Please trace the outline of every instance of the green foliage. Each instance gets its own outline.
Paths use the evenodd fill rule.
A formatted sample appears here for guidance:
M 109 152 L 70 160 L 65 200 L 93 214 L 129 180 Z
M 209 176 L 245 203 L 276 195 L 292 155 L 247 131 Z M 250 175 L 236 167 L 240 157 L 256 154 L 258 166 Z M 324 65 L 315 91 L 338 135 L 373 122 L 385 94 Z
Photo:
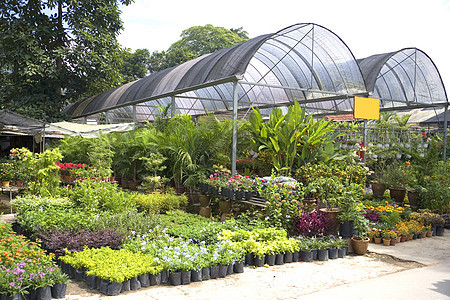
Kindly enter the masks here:
M 214 243 L 218 241 L 217 235 L 224 229 L 229 229 L 233 227 L 233 223 L 226 223 L 222 224 L 217 222 L 214 222 L 208 219 L 198 215 L 189 214 L 182 211 L 169 211 L 164 215 L 160 215 L 160 222 L 161 226 L 167 228 L 167 233 L 168 233 L 174 236 L 183 237 L 199 242 L 200 241 L 204 241 L 208 243 Z
M 396 211 L 394 211 L 388 214 L 382 214 L 380 217 L 382 222 L 386 223 L 392 226 L 393 226 L 396 224 L 401 222 L 402 220 L 401 215 Z
M 56 196 L 60 191 L 59 189 L 60 177 L 58 173 L 59 169 L 55 162 L 63 158 L 59 150 L 60 149 L 48 149 L 42 153 L 34 154 L 26 148 L 14 149 L 18 153 L 16 157 L 22 162 L 25 167 L 30 178 L 28 193 L 37 195 L 48 196 Z
M 3 83 L 0 89 L 0 106 L 39 119 L 49 121 L 61 119 L 60 109 L 68 103 L 89 95 L 95 94 L 113 87 L 119 83 L 121 78 L 118 68 L 122 61 L 121 48 L 116 39 L 117 35 L 122 28 L 118 4 L 130 5 L 131 0 L 99 1 L 31 1 L 2 1 L 0 5 L 0 30 L 2 38 L 0 42 L 0 66 L 1 64 L 0 77 Z
M 334 139 L 340 135 L 333 130 L 338 126 L 331 121 L 327 121 L 324 119 L 314 121 L 311 115 L 307 116 L 296 100 L 294 105 L 290 106 L 285 115 L 279 107 L 271 111 L 268 122 L 264 122 L 262 117 L 258 108 L 254 108 L 250 118 L 249 130 L 252 135 L 253 149 L 258 152 L 264 150 L 268 150 L 274 156 L 272 157 L 273 165 L 278 173 L 282 173 L 286 176 L 290 176 L 293 167 L 296 161 L 298 165 L 319 161 L 328 161 L 337 158 L 337 150 L 334 145 Z
M 89 228 L 91 219 L 95 217 L 93 213 L 73 208 L 66 208 L 50 207 L 44 210 L 36 210 L 28 211 L 27 213 L 18 215 L 17 219 L 23 228 L 30 232 L 34 232 L 38 230 L 44 232 L 49 232 L 52 228 L 65 229 Z
M 248 40 L 247 33 L 240 28 L 228 30 L 222 27 L 215 27 L 209 24 L 202 26 L 194 26 L 184 30 L 181 34 L 181 39 L 171 45 L 167 51 L 158 52 L 158 51 L 153 52 L 150 58 L 149 70 L 152 73 L 171 67 L 175 66 L 192 59 L 196 58 L 205 54 L 214 52 L 221 49 L 229 47 L 242 42 Z
M 266 216 L 265 221 L 271 226 L 278 228 L 282 228 L 289 231 L 291 230 L 299 209 L 298 205 L 304 197 L 301 184 L 287 183 L 278 183 L 273 175 L 271 179 L 267 182 L 262 179 L 257 179 L 257 190 L 262 198 L 266 200 L 265 204 L 266 204 L 265 210 Z
M 101 211 L 120 212 L 134 210 L 135 204 L 131 199 L 131 194 L 124 191 L 118 188 L 117 185 L 107 182 L 95 181 L 87 179 L 82 182 L 78 182 L 78 184 L 73 187 L 70 197 L 71 199 L 77 206 L 86 211 L 97 212 Z
M 123 53 L 123 62 L 120 71 L 123 77 L 123 84 L 145 77 L 147 75 L 150 61 L 150 53 L 148 49 L 137 49 L 133 52 L 131 52 L 131 49 L 125 49 Z
M 272 152 L 273 156 L 273 164 L 277 172 L 282 172 L 287 176 L 289 176 L 294 163 L 294 160 L 297 154 L 297 149 L 299 140 L 305 129 L 306 123 L 305 110 L 302 109 L 296 100 L 294 105 L 290 106 L 285 116 L 280 108 L 275 108 L 271 113 L 269 117 L 269 121 L 265 123 L 258 108 L 254 108 L 250 118 L 249 130 L 252 135 L 252 146 L 255 151 L 259 152 L 266 149 Z
M 132 238 L 136 235 L 144 235 L 150 232 L 161 232 L 156 230 L 156 228 L 159 228 L 159 219 L 158 215 L 153 215 L 148 213 L 140 212 L 129 211 L 125 212 L 121 212 L 112 214 L 110 213 L 102 213 L 93 217 L 90 221 L 91 222 L 89 226 L 93 230 L 97 230 L 109 228 L 119 228 L 125 233 L 128 238 Z
M 59 258 L 63 261 L 79 269 L 85 268 L 86 274 L 91 276 L 94 275 L 112 282 L 118 282 L 120 283 L 131 278 L 148 273 L 156 274 L 162 271 L 162 267 L 154 260 L 154 257 L 148 254 L 143 254 L 138 252 L 134 253 L 125 249 L 117 250 L 113 250 L 108 247 L 103 247 L 99 249 L 86 249 L 80 252 L 75 252 L 69 253 Z
M 139 209 L 146 212 L 155 214 L 160 213 L 165 213 L 165 212 L 177 209 L 182 209 L 186 207 L 188 201 L 186 195 L 178 195 L 170 193 L 152 193 L 148 194 L 137 194 L 133 195 L 133 201 L 137 204 Z

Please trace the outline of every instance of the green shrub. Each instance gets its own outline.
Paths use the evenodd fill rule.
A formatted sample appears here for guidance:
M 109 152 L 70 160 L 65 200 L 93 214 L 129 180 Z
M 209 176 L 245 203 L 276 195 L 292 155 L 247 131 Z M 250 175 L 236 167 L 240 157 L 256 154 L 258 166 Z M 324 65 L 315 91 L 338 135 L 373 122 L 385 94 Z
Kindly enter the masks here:
M 164 213 L 172 210 L 185 208 L 187 204 L 187 197 L 184 195 L 178 195 L 170 193 L 160 194 L 162 193 L 153 193 L 149 194 L 136 194 L 133 196 L 133 200 L 138 206 L 141 211 L 145 211 L 151 213 Z
M 191 239 L 197 242 L 204 241 L 210 244 L 218 241 L 218 233 L 225 229 L 231 229 L 232 223 L 227 222 L 223 224 L 218 222 L 215 222 L 201 216 L 191 214 L 177 210 L 169 211 L 165 214 L 160 215 L 161 226 L 167 228 L 167 233 L 171 235 Z
M 91 226 L 93 230 L 98 230 L 110 228 L 120 228 L 127 237 L 133 234 L 142 236 L 151 232 L 155 232 L 155 228 L 162 229 L 158 226 L 159 224 L 159 216 L 142 212 L 134 212 L 128 211 L 120 213 L 113 214 L 107 213 L 96 216 L 92 219 Z
M 38 196 L 30 195 L 28 196 L 17 197 L 11 201 L 12 208 L 13 207 L 19 216 L 28 212 L 28 211 L 45 210 L 49 208 L 70 208 L 74 206 L 70 199 L 65 198 L 42 197 Z
M 163 269 L 154 259 L 154 257 L 148 254 L 143 254 L 139 252 L 135 253 L 125 249 L 117 250 L 113 250 L 108 247 L 103 247 L 99 249 L 86 249 L 80 252 L 73 252 L 59 258 L 63 261 L 71 265 L 76 268 L 85 268 L 87 275 L 95 275 L 103 279 L 109 280 L 112 282 L 122 282 L 131 278 L 148 273 L 153 274 L 158 274 Z
M 79 207 L 85 210 L 96 212 L 102 211 L 119 212 L 134 210 L 135 204 L 132 200 L 132 194 L 123 191 L 114 184 L 106 182 L 95 181 L 88 179 L 74 186 L 73 190 L 70 196 L 71 200 Z

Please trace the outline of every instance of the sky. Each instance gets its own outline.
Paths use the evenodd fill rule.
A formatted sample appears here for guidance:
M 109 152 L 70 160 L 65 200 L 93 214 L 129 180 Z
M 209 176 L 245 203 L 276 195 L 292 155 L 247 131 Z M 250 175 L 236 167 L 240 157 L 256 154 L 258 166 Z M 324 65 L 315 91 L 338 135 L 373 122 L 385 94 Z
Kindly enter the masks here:
M 180 39 L 181 32 L 189 27 L 210 24 L 228 29 L 241 27 L 248 32 L 250 38 L 264 34 L 273 33 L 291 25 L 299 23 L 314 23 L 324 26 L 340 37 L 350 49 L 356 58 L 362 58 L 375 54 L 390 52 L 409 47 L 415 47 L 425 52 L 433 60 L 439 71 L 446 87 L 448 98 L 450 94 L 450 0 L 379 0 L 375 1 L 357 0 L 312 0 L 307 1 L 297 0 L 258 1 L 252 0 L 235 0 L 219 1 L 193 0 L 189 1 L 171 0 L 136 0 L 132 5 L 121 7 L 124 28 L 118 39 L 122 46 L 134 50 L 146 47 L 150 52 L 166 50 L 170 45 Z

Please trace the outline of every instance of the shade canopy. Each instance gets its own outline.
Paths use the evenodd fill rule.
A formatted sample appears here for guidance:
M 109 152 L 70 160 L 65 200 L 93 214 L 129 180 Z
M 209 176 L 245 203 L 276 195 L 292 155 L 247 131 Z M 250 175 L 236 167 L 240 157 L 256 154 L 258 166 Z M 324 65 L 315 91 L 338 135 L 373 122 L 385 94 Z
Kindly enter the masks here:
M 170 105 L 169 114 L 183 113 L 195 116 L 210 113 L 231 115 L 233 108 L 233 100 L 237 100 L 237 108 L 242 116 L 248 112 L 251 106 L 265 108 L 288 106 L 296 100 L 310 113 L 320 115 L 353 113 L 353 96 L 369 96 L 382 98 L 381 109 L 405 109 L 435 105 L 449 104 L 443 84 L 436 66 L 424 52 L 414 48 L 405 49 L 395 52 L 375 55 L 364 59 L 356 60 L 347 45 L 333 32 L 319 25 L 310 23 L 301 23 L 290 26 L 275 33 L 263 35 L 231 47 L 214 52 L 105 92 L 80 101 L 69 106 L 65 110 L 72 118 L 95 117 L 99 119 L 99 113 L 104 113 L 106 121 L 110 123 L 129 121 L 141 122 L 147 120 L 151 121 L 161 114 L 161 108 Z
M 362 72 L 366 82 L 367 90 L 371 93 L 373 97 L 381 99 L 381 107 L 385 109 L 408 109 L 416 107 L 441 106 L 448 104 L 446 92 L 440 75 L 436 67 L 430 58 L 421 50 L 414 48 L 407 48 L 394 52 L 375 55 L 362 59 L 358 60 Z

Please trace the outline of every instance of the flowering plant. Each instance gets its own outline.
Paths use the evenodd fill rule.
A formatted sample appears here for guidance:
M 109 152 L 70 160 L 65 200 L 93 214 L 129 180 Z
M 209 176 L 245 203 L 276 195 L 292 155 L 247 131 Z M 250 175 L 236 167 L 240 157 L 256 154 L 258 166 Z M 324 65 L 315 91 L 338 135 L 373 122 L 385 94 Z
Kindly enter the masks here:
M 283 228 L 290 231 L 294 222 L 294 218 L 298 215 L 298 199 L 303 199 L 303 193 L 300 184 L 293 182 L 282 183 L 277 181 L 273 174 L 270 180 L 256 178 L 257 185 L 256 186 L 258 191 L 262 198 L 266 200 L 266 206 L 265 210 L 266 214 L 266 221 L 272 226 Z
M 303 211 L 297 219 L 296 217 L 294 224 L 294 228 L 300 235 L 312 237 L 313 236 L 323 235 L 327 231 L 329 227 L 329 221 L 325 213 L 319 210 L 314 210 L 310 212 L 308 211 Z

